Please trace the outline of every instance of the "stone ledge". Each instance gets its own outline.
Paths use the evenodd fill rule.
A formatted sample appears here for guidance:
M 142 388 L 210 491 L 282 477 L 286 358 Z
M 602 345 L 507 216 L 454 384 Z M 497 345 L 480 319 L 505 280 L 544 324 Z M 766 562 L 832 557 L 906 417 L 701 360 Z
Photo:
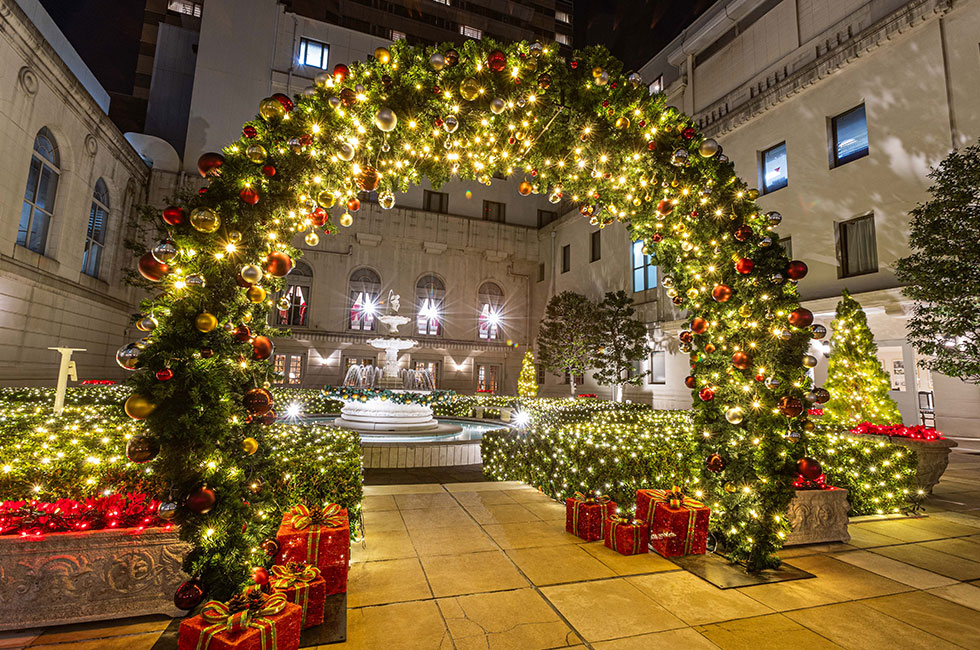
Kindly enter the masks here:
M 788 506 L 787 515 L 792 531 L 785 541 L 785 546 L 833 542 L 847 542 L 851 539 L 848 530 L 848 514 L 850 506 L 847 500 L 848 490 L 839 488 L 827 490 L 797 490 L 793 499 Z

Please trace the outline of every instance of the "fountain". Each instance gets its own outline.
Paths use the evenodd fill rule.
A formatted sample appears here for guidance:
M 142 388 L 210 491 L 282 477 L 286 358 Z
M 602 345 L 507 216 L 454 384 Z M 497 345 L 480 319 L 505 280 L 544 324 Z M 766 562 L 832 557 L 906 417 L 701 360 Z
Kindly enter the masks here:
M 451 393 L 435 391 L 434 381 L 430 370 L 399 369 L 398 352 L 413 349 L 417 344 L 416 340 L 397 338 L 398 327 L 410 322 L 409 318 L 398 315 L 401 297 L 389 291 L 385 313 L 377 319 L 387 327 L 388 336 L 368 340 L 369 345 L 386 353 L 383 368 L 361 364 L 352 366 L 347 373 L 342 387 L 325 391 L 329 396 L 344 400 L 341 417 L 334 420 L 334 425 L 361 432 L 414 434 L 455 433 L 462 430 L 460 426 L 440 423 L 433 417 L 431 403 L 453 398 Z

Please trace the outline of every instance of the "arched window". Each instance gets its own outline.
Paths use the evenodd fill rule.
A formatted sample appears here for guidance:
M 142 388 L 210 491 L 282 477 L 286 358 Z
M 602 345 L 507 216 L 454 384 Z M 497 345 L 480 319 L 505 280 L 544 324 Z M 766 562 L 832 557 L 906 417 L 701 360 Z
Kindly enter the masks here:
M 373 270 L 366 268 L 361 268 L 352 273 L 349 283 L 350 309 L 349 324 L 350 330 L 371 331 L 376 330 L 376 317 L 378 313 L 378 301 L 381 290 L 381 280 L 379 275 Z
M 492 282 L 485 282 L 480 286 L 478 297 L 479 307 L 478 328 L 479 338 L 489 340 L 496 340 L 500 333 L 501 313 L 503 302 L 503 292 L 497 284 Z
M 98 277 L 104 248 L 109 210 L 109 197 L 107 188 L 101 177 L 96 183 L 93 195 L 89 218 L 82 264 L 82 272 L 93 277 Z
M 443 314 L 443 308 L 445 296 L 445 286 L 441 279 L 433 275 L 426 275 L 419 280 L 416 286 L 417 324 L 417 334 L 437 336 L 441 333 L 441 325 Z
M 60 158 L 55 139 L 49 130 L 44 126 L 35 137 L 33 153 L 17 237 L 17 243 L 43 255 L 45 250 L 50 223 L 53 213 L 60 173 Z
M 277 301 L 276 324 L 281 326 L 308 327 L 308 314 L 313 278 L 312 270 L 305 262 L 298 261 L 286 277 L 286 284 Z

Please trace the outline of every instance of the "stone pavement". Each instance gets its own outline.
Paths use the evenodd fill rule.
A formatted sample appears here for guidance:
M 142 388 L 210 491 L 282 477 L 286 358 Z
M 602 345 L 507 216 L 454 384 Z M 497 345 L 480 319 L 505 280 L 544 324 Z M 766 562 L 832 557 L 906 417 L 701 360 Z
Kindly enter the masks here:
M 852 648 L 856 650 L 980 647 L 980 454 L 955 452 L 943 480 L 927 503 L 925 518 L 867 519 L 850 525 L 851 543 L 786 549 L 781 556 L 817 578 L 729 590 L 718 589 L 654 554 L 624 557 L 605 548 L 601 542 L 586 543 L 564 532 L 564 506 L 518 483 L 469 483 L 366 486 L 364 505 L 366 544 L 353 547 L 348 598 L 348 643 L 320 648 L 379 650 L 531 650 L 566 647 L 623 650 L 657 648 L 739 650 Z M 147 650 L 169 621 L 158 616 L 133 619 L 0 634 L 0 648 L 55 648 L 61 650 Z

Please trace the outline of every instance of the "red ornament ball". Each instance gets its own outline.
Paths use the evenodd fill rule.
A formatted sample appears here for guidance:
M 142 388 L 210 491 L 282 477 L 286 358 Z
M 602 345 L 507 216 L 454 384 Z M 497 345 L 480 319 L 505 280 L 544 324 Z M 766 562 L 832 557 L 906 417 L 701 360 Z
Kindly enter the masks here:
M 679 337 L 680 341 L 684 343 L 691 343 L 693 340 L 693 335 L 691 331 L 686 330 L 679 333 Z
M 741 225 L 735 230 L 734 235 L 735 239 L 740 242 L 744 242 L 748 240 L 753 234 L 753 230 L 750 226 L 746 225 Z
M 293 265 L 293 261 L 286 253 L 279 251 L 271 252 L 266 258 L 265 263 L 265 271 L 271 275 L 278 277 L 283 277 L 289 273 Z
M 710 401 L 714 399 L 714 390 L 709 387 L 703 387 L 699 392 L 699 398 L 703 401 Z
M 243 128 L 243 136 L 250 139 L 257 137 L 257 130 L 254 126 L 250 125 L 245 125 Z
M 361 206 L 361 202 L 356 198 L 351 198 L 347 203 L 347 207 L 349 211 L 354 212 L 358 211 Z
M 691 330 L 696 334 L 701 334 L 705 332 L 708 327 L 708 322 L 706 319 L 699 317 L 694 317 L 691 322 Z
M 717 284 L 712 291 L 712 298 L 717 302 L 726 302 L 732 298 L 734 292 L 728 285 L 722 284 Z
M 687 376 L 684 381 L 685 385 L 690 389 L 696 388 L 696 381 L 695 377 L 691 376 Z
M 663 215 L 667 215 L 671 213 L 674 208 L 673 204 L 669 200 L 665 199 L 661 199 L 657 205 L 657 210 L 659 214 Z
M 493 72 L 500 72 L 504 70 L 506 66 L 506 55 L 501 51 L 495 50 L 488 56 L 487 65 Z
M 186 611 L 193 609 L 204 599 L 204 591 L 200 583 L 197 579 L 192 579 L 184 582 L 178 587 L 174 595 L 174 603 L 177 608 Z
M 317 207 L 312 211 L 310 215 L 310 219 L 313 225 L 322 227 L 326 224 L 328 217 L 328 213 L 321 207 Z
M 272 95 L 272 98 L 277 100 L 282 105 L 286 112 L 291 112 L 295 107 L 293 100 L 287 95 L 283 93 L 276 93 Z
M 784 274 L 791 280 L 799 280 L 806 276 L 808 272 L 808 267 L 803 261 L 797 260 L 792 260 L 787 266 Z
M 749 258 L 740 258 L 735 264 L 736 271 L 741 274 L 745 275 L 751 273 L 754 267 L 754 261 Z
M 162 217 L 165 223 L 172 226 L 177 226 L 185 222 L 186 214 L 182 208 L 175 206 L 169 206 L 163 210 Z
M 813 321 L 813 315 L 811 311 L 801 307 L 794 310 L 789 314 L 788 319 L 789 324 L 798 328 L 805 328 L 810 326 Z
M 139 258 L 138 265 L 138 272 L 146 279 L 153 282 L 160 282 L 169 271 L 169 265 L 158 262 L 149 251 Z
M 251 331 L 249 327 L 245 325 L 240 325 L 234 330 L 233 337 L 236 341 L 241 342 L 245 342 L 249 340 L 252 335 Z
M 271 410 L 274 402 L 272 394 L 267 389 L 261 388 L 254 388 L 247 391 L 243 399 L 243 404 L 246 410 L 255 415 L 262 415 Z
M 272 165 L 264 165 L 261 170 L 263 174 L 267 177 L 271 177 L 275 176 L 276 172 L 276 168 Z
M 797 470 L 800 475 L 807 479 L 812 481 L 817 479 L 823 472 L 819 461 L 810 457 L 805 457 L 797 461 Z
M 158 370 L 155 374 L 156 379 L 160 381 L 168 381 L 173 378 L 174 374 L 173 370 L 169 368 L 165 368 Z
M 268 570 L 264 567 L 258 566 L 260 567 L 252 567 L 251 573 L 253 582 L 258 585 L 265 585 L 269 582 L 270 576 Z
M 187 497 L 184 505 L 190 510 L 198 514 L 207 514 L 214 506 L 216 502 L 216 493 L 205 485 L 198 488 Z
M 750 367 L 752 360 L 750 356 L 744 352 L 740 351 L 733 354 L 732 359 L 733 366 L 738 369 L 744 370 Z
M 273 353 L 274 347 L 271 339 L 264 336 L 256 336 L 253 340 L 253 359 L 258 360 L 265 360 L 271 357 Z
M 224 162 L 224 158 L 220 153 L 212 152 L 208 152 L 200 155 L 198 162 L 198 169 L 202 177 L 215 176 L 219 175 L 221 167 Z
M 259 421 L 262 425 L 267 426 L 272 425 L 275 421 L 277 416 L 275 410 L 271 410 L 259 416 Z
M 339 81 L 343 81 L 348 77 L 349 73 L 349 69 L 346 65 L 342 64 L 337 64 L 333 70 L 333 76 Z
M 259 195 L 257 191 L 250 187 L 246 187 L 241 190 L 239 195 L 242 201 L 250 205 L 254 205 L 258 203 L 259 199 Z

